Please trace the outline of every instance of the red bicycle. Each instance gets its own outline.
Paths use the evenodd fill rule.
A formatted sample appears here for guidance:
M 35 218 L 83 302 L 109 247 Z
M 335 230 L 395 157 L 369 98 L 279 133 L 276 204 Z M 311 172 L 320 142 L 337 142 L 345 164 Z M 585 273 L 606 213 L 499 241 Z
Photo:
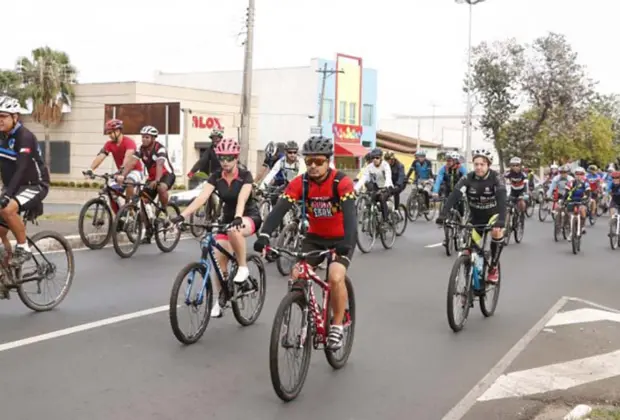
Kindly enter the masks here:
M 340 369 L 347 363 L 352 347 L 355 328 L 355 299 L 351 280 L 347 276 L 345 282 L 348 295 L 348 307 L 345 312 L 344 332 L 345 334 L 343 346 L 335 351 L 326 348 L 327 336 L 331 322 L 330 287 L 326 281 L 321 280 L 307 261 L 309 258 L 328 257 L 328 265 L 333 257 L 333 251 L 292 252 L 282 248 L 274 248 L 267 246 L 266 254 L 275 256 L 284 254 L 298 260 L 299 279 L 289 282 L 289 292 L 282 300 L 276 312 L 272 328 L 270 343 L 270 369 L 272 384 L 278 397 L 287 402 L 296 398 L 300 394 L 309 369 L 312 348 L 316 349 L 323 348 L 328 363 L 335 369 Z M 283 381 L 281 375 L 283 368 L 289 363 L 285 363 L 281 366 L 278 358 L 281 348 L 292 353 L 294 359 L 302 358 L 296 380 Z M 298 333 L 288 334 L 292 331 L 290 327 L 292 310 L 296 305 L 301 311 L 301 328 Z M 322 291 L 321 305 L 315 296 L 313 285 L 318 284 Z

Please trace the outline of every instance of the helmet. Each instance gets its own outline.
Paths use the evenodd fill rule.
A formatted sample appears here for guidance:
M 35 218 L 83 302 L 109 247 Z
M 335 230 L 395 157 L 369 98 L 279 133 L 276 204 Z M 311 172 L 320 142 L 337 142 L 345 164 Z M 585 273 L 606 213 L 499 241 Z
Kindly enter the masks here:
M 612 179 L 620 179 L 620 171 L 613 171 L 611 175 L 612 177 Z
M 587 169 L 590 172 L 594 172 L 598 170 L 597 166 L 595 165 L 589 165 Z
M 273 143 L 275 142 L 269 142 L 265 147 L 264 152 L 265 150 L 265 155 L 268 157 L 272 157 L 276 152 L 276 145 Z
M 372 160 L 372 156 L 370 152 L 368 153 L 364 156 L 364 161 L 367 163 L 371 161 Z
M 458 152 L 454 152 L 448 152 L 446 155 L 446 159 L 450 159 L 458 161 L 460 158 L 460 156 Z
M 521 165 L 522 163 L 522 162 L 521 158 L 517 157 L 512 157 L 510 160 L 510 165 Z
M 223 130 L 217 129 L 213 129 L 209 137 L 212 139 L 215 137 L 220 137 L 218 138 L 222 139 L 224 134 Z
M 157 129 L 155 127 L 151 126 L 145 126 L 141 129 L 140 134 L 143 135 L 149 135 L 153 137 L 157 137 L 159 133 Z
M 0 96 L 0 112 L 12 114 L 16 114 L 21 112 L 21 107 L 19 102 L 17 99 L 7 96 Z
M 562 172 L 569 172 L 570 170 L 569 166 L 567 165 L 561 165 L 563 166 L 559 167 L 559 171 Z
M 240 151 L 240 146 L 237 140 L 230 138 L 226 138 L 219 142 L 215 148 L 215 153 L 218 155 L 239 155 Z
M 123 130 L 123 121 L 118 119 L 112 119 L 108 121 L 107 121 L 105 125 L 105 129 L 106 133 L 108 133 L 117 129 Z
M 380 148 L 376 148 L 372 150 L 371 151 L 370 153 L 372 158 L 376 158 L 377 157 L 381 158 L 383 156 L 383 152 Z
M 285 146 L 286 151 L 297 151 L 299 148 L 297 142 L 293 141 L 288 141 L 286 144 L 286 148 Z
M 282 142 L 277 142 L 276 145 L 276 153 L 283 153 L 286 148 L 286 143 Z
M 332 143 L 331 139 L 321 136 L 312 136 L 304 143 L 302 149 L 302 153 L 304 156 L 321 155 L 328 156 L 332 156 L 334 151 L 334 147 Z
M 551 164 L 550 167 L 551 170 L 558 170 L 558 168 L 559 168 L 557 164 Z
M 576 174 L 585 174 L 586 171 L 585 170 L 583 167 L 577 167 L 574 172 Z
M 493 157 L 492 152 L 486 149 L 482 148 L 481 149 L 477 149 L 473 150 L 472 155 L 472 161 L 476 158 L 478 157 L 482 157 L 488 160 L 489 164 L 493 164 Z
M 420 150 L 416 152 L 415 156 L 418 157 L 426 157 L 426 152 L 422 150 Z
M 393 159 L 395 158 L 395 154 L 394 153 L 390 151 L 386 151 L 384 155 L 384 159 L 387 160 Z

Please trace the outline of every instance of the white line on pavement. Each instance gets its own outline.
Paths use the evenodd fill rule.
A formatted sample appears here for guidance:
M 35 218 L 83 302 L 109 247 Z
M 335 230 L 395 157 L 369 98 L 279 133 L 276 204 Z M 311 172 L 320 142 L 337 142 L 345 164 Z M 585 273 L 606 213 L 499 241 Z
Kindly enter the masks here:
M 443 245 L 444 244 L 440 242 L 440 243 L 433 244 L 429 245 L 426 245 L 425 248 L 432 248 L 439 247 Z
M 0 352 L 1 352 L 57 338 L 113 324 L 122 322 L 163 312 L 169 309 L 169 305 L 165 305 L 144 310 L 108 318 L 55 331 L 11 342 L 0 344 Z
M 546 325 L 546 327 L 566 325 L 581 323 L 585 323 L 603 321 L 607 321 L 620 322 L 620 314 L 603 310 L 590 308 L 582 308 L 580 309 L 557 313 Z

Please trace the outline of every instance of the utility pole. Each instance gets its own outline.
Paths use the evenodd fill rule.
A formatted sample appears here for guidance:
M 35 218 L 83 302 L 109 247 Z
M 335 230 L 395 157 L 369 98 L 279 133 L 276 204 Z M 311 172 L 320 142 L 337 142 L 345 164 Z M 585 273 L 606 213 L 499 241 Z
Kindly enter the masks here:
M 318 105 L 318 119 L 317 124 L 319 128 L 318 130 L 320 135 L 323 135 L 323 105 L 326 87 L 326 83 L 328 76 L 338 73 L 344 73 L 344 70 L 328 69 L 328 65 L 326 62 L 322 68 L 315 71 L 322 74 L 322 82 L 320 95 Z M 338 106 L 335 103 L 334 106 Z
M 240 161 L 248 167 L 248 160 L 250 140 L 250 118 L 251 104 L 253 67 L 252 63 L 253 57 L 253 41 L 254 29 L 255 7 L 255 0 L 249 0 L 246 18 L 246 34 L 244 60 L 243 87 L 242 90 L 241 116 L 240 144 L 241 148 Z

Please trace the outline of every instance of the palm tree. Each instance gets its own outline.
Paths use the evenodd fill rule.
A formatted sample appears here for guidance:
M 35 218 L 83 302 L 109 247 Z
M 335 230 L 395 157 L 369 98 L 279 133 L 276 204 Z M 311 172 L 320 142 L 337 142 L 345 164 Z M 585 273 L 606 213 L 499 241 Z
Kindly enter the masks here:
M 5 95 L 21 99 L 20 97 L 22 93 L 21 84 L 21 77 L 16 71 L 12 70 L 0 70 L 0 95 Z
M 61 51 L 53 50 L 47 46 L 32 50 L 31 58 L 23 57 L 17 61 L 17 73 L 21 78 L 23 85 L 23 95 L 32 101 L 32 118 L 43 126 L 44 130 L 45 160 L 47 167 L 51 169 L 50 127 L 59 123 L 62 118 L 62 109 L 64 105 L 70 105 L 75 95 L 73 86 L 76 82 L 76 69 L 70 62 L 68 55 Z

